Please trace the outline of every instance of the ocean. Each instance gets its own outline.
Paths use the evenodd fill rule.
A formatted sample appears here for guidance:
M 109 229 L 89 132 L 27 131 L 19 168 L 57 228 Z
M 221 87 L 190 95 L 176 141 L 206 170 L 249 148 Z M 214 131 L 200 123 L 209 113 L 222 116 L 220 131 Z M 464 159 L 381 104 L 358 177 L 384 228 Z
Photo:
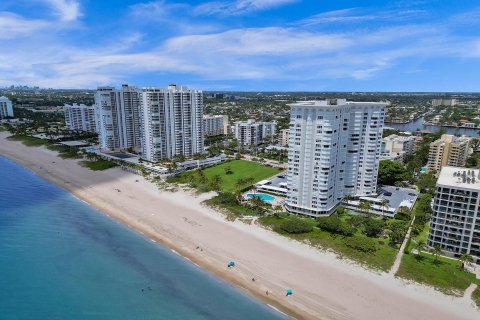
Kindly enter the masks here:
M 214 277 L 183 258 L 134 231 L 117 222 L 28 170 L 0 156 L 0 320 L 19 319 L 171 319 L 285 319 L 283 315 L 247 295 L 240 290 Z

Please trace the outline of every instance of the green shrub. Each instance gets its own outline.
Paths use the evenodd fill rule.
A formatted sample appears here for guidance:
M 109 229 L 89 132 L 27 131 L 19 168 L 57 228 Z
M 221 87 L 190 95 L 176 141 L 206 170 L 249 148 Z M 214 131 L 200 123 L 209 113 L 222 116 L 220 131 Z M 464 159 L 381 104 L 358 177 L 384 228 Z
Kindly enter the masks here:
M 370 238 L 363 236 L 352 236 L 354 237 L 350 237 L 345 240 L 345 245 L 353 249 L 367 253 L 375 252 L 377 248 L 374 240 Z
M 291 219 L 283 222 L 280 227 L 283 231 L 294 234 L 298 234 L 311 232 L 313 228 L 313 226 L 307 222 L 300 219 Z
M 383 231 L 385 223 L 381 220 L 373 219 L 367 219 L 364 223 L 364 228 L 365 226 L 364 232 L 367 236 L 372 237 L 378 237 Z
M 330 216 L 328 217 L 323 217 L 318 219 L 317 222 L 317 226 L 321 229 L 332 233 L 339 234 L 346 236 L 350 236 L 354 234 L 355 233 L 355 229 L 351 226 L 344 222 L 342 220 L 335 216 Z
M 353 215 L 347 219 L 347 223 L 349 223 L 352 227 L 356 228 L 362 225 L 364 221 L 364 217 L 363 217 L 359 215 Z

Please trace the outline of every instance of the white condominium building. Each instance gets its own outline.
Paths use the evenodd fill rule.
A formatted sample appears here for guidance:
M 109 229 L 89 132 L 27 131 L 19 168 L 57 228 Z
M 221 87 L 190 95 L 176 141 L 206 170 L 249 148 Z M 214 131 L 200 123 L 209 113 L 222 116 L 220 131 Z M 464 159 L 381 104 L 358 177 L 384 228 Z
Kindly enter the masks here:
M 198 153 L 202 153 L 204 149 L 203 116 L 203 95 L 202 91 L 190 90 L 185 87 L 178 87 L 175 85 L 170 85 L 167 89 L 157 88 L 146 88 L 142 89 L 141 98 L 141 114 L 143 131 L 142 144 L 142 156 L 149 161 L 156 162 L 164 158 L 173 158 L 174 156 L 181 155 L 188 157 Z
M 238 140 L 240 145 L 250 146 L 251 145 L 255 146 L 263 143 L 266 138 L 270 138 L 271 142 L 276 132 L 276 122 L 256 122 L 252 118 L 247 121 L 239 122 L 235 122 L 234 127 L 235 134 L 235 138 Z
M 99 87 L 96 92 L 95 97 L 95 110 L 97 121 L 97 129 L 99 136 L 100 147 L 105 151 L 125 150 L 130 148 L 138 150 L 141 146 L 141 133 L 139 113 L 139 105 L 140 89 L 133 87 L 124 84 L 121 89 L 116 89 L 112 87 Z
M 228 116 L 226 115 L 204 115 L 203 118 L 203 123 L 204 135 L 207 136 L 212 136 L 228 134 Z
M 87 106 L 83 104 L 74 104 L 70 105 L 66 104 L 64 106 L 64 112 L 66 127 L 70 130 L 75 131 L 96 132 L 95 106 Z
M 433 206 L 433 211 L 430 221 L 430 229 L 428 239 L 428 245 L 431 247 L 440 246 L 441 249 L 457 257 L 463 253 L 467 253 L 473 256 L 476 260 L 477 264 L 480 264 L 480 170 L 475 170 L 456 167 L 444 166 L 441 170 L 437 183 Z
M 416 147 L 416 138 L 413 136 L 399 136 L 394 134 L 389 136 L 382 139 L 381 152 L 381 160 L 388 159 L 392 159 L 397 161 L 404 162 L 407 155 L 415 153 Z
M 384 109 L 387 103 L 367 102 L 350 102 L 343 99 L 331 99 L 323 101 L 308 101 L 291 104 L 291 116 L 290 120 L 288 170 L 287 178 L 288 190 L 288 197 L 286 203 L 286 208 L 289 212 L 313 216 L 328 215 L 332 214 L 344 197 L 348 195 L 356 197 L 372 195 L 376 193 L 379 159 L 384 119 Z
M 438 174 L 443 165 L 463 167 L 470 153 L 470 144 L 471 138 L 465 136 L 457 137 L 453 135 L 443 134 L 440 139 L 435 141 L 430 144 L 429 155 L 427 165 L 428 170 L 436 170 Z
M 3 96 L 1 96 L 0 99 L 0 118 L 12 117 L 14 116 L 12 103 L 7 97 Z

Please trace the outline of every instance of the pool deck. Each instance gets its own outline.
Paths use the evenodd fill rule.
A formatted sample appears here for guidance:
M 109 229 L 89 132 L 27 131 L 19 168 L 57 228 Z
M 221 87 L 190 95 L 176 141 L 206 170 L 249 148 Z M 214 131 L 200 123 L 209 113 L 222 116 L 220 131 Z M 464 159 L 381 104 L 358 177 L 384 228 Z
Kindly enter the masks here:
M 271 205 L 274 206 L 282 206 L 284 202 L 286 199 L 277 195 L 268 194 L 263 192 L 256 192 L 252 190 L 249 190 L 243 194 L 243 199 L 247 201 L 251 198 L 248 197 L 249 194 L 254 194 L 252 195 L 259 194 L 257 195 L 263 194 L 267 195 L 273 198 L 273 200 L 272 201 L 268 200 L 263 200 L 267 203 L 273 204 Z

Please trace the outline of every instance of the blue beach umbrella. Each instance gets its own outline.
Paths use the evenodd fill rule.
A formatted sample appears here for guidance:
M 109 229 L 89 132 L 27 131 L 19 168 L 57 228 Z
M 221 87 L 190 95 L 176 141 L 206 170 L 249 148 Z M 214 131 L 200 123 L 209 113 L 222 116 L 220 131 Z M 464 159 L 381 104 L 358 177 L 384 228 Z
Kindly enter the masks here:
M 287 296 L 289 296 L 293 295 L 293 290 L 291 289 L 287 289 L 286 297 Z
M 228 265 L 229 269 L 230 267 L 234 267 L 235 265 L 236 264 L 232 261 L 230 261 Z

